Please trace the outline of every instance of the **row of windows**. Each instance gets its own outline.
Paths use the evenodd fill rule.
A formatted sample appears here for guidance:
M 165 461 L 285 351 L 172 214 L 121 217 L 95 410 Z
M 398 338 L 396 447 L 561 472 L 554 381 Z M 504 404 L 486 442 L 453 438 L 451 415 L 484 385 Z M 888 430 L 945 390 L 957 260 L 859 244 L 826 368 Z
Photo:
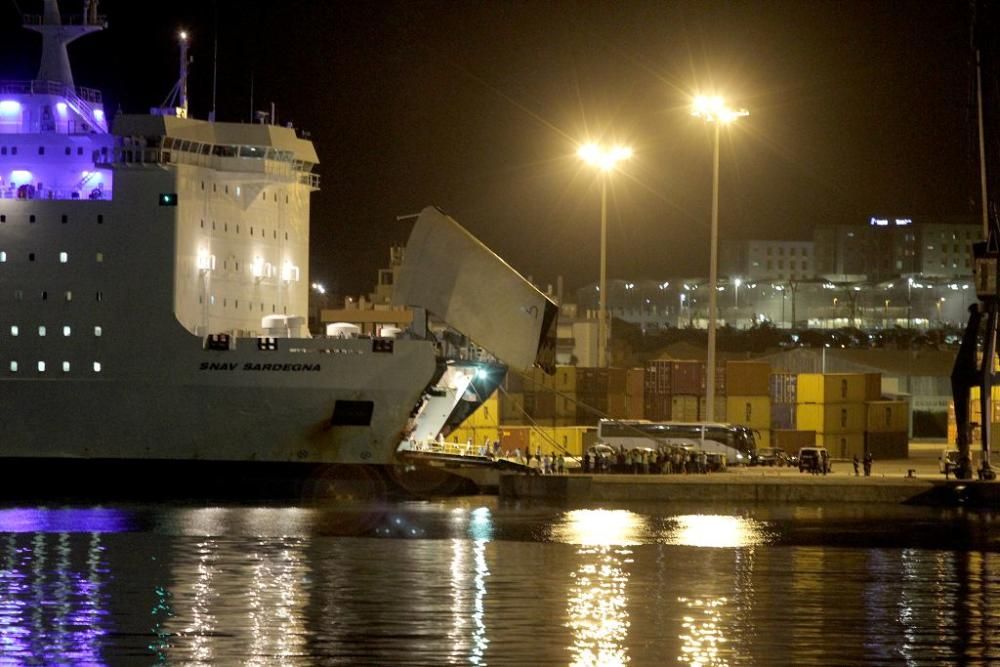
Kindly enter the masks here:
M 59 263 L 66 264 L 69 260 L 69 253 L 65 251 L 60 251 L 57 256 Z M 6 263 L 8 260 L 8 252 L 0 250 L 0 263 Z M 95 261 L 98 263 L 103 263 L 104 257 L 103 252 L 97 252 L 95 255 Z M 36 252 L 29 252 L 27 255 L 29 263 L 36 261 Z
M 785 256 L 785 247 L 777 247 L 777 256 Z M 794 257 L 797 253 L 797 247 L 793 247 L 789 249 L 789 255 Z M 801 255 L 806 258 L 809 254 L 808 248 L 804 247 L 801 250 Z M 766 251 L 767 256 L 772 256 L 772 251 L 775 249 L 769 246 Z
M 214 294 L 209 297 L 209 305 L 217 305 L 217 299 Z M 223 308 L 229 307 L 228 298 L 221 298 L 221 304 Z M 239 309 L 240 305 L 239 299 L 234 299 L 232 307 L 235 309 Z M 247 310 L 252 311 L 255 305 L 251 302 L 246 302 Z M 264 312 L 265 304 L 262 302 L 258 304 L 260 312 Z M 204 302 L 204 297 L 199 294 L 198 302 L 203 305 Z M 276 304 L 271 304 L 271 312 L 276 313 Z M 287 314 L 287 306 L 283 306 L 282 314 Z
M 211 229 L 216 232 L 217 229 L 217 223 L 213 220 L 211 223 Z M 249 234 L 254 237 L 255 234 L 255 228 L 251 225 L 249 228 Z M 262 228 L 259 228 L 261 238 L 266 237 L 266 230 Z M 240 225 L 235 223 L 235 233 L 240 234 Z M 228 223 L 223 223 L 223 231 L 228 233 Z M 205 221 L 203 218 L 200 222 L 201 229 L 205 229 Z M 276 228 L 273 232 L 273 238 L 277 240 L 277 231 Z M 289 236 L 287 230 L 284 234 L 284 240 L 288 240 Z
M 19 361 L 11 360 L 8 367 L 11 373 L 16 373 L 20 372 L 20 365 Z M 42 360 L 36 362 L 35 367 L 39 373 L 43 373 L 47 371 L 48 366 L 46 361 L 40 361 Z M 93 373 L 98 373 L 102 372 L 102 363 L 98 361 L 94 361 L 91 366 Z M 71 370 L 71 365 L 69 361 L 61 361 L 61 369 L 63 373 L 69 373 Z
M 785 264 L 784 260 L 777 260 L 777 269 L 785 269 Z M 808 270 L 808 263 L 805 261 L 801 261 L 799 269 L 804 270 Z M 794 261 L 788 261 L 788 268 L 793 270 L 796 268 Z M 767 260 L 767 269 L 770 270 L 773 268 L 773 260 Z
M 241 186 L 236 186 L 236 195 L 237 197 L 241 196 Z M 267 194 L 265 190 L 261 195 L 262 202 L 267 200 Z M 273 192 L 273 201 L 278 203 L 278 196 L 277 192 Z M 212 192 L 218 192 L 217 184 L 213 182 L 212 187 Z M 229 194 L 229 186 L 224 184 L 224 194 Z M 201 181 L 201 190 L 205 191 L 205 181 Z M 289 197 L 286 193 L 285 198 L 285 203 L 289 204 Z
M 20 335 L 21 329 L 19 325 L 10 325 L 10 335 L 13 337 L 17 337 Z M 45 337 L 49 331 L 46 325 L 39 325 L 37 328 L 38 337 Z M 62 335 L 69 338 L 72 334 L 72 327 L 68 325 L 64 325 L 62 328 Z M 103 334 L 103 328 L 99 325 L 93 326 L 93 335 L 100 338 Z
M 18 155 L 18 146 L 0 146 L 0 155 Z M 68 156 L 73 154 L 73 146 L 64 146 L 64 154 Z M 46 146 L 40 145 L 37 150 L 38 155 L 45 155 Z M 76 146 L 76 155 L 81 156 L 84 154 L 84 149 L 80 146 Z M 103 149 L 105 153 L 107 149 Z
M 61 224 L 67 224 L 69 221 L 69 216 L 66 214 L 61 214 Z M 98 214 L 96 217 L 97 224 L 103 224 L 104 220 L 103 214 Z M 37 220 L 36 214 L 29 214 L 29 223 L 35 223 Z M 7 218 L 6 214 L 0 214 L 0 223 L 7 223 Z
M 25 297 L 24 290 L 19 289 L 14 291 L 14 301 L 24 301 Z M 67 302 L 71 302 L 75 296 L 72 290 L 66 290 L 63 294 L 64 300 Z M 40 300 L 45 301 L 49 301 L 49 294 L 48 290 L 43 290 L 39 292 Z M 95 299 L 98 303 L 103 301 L 103 291 L 95 291 Z

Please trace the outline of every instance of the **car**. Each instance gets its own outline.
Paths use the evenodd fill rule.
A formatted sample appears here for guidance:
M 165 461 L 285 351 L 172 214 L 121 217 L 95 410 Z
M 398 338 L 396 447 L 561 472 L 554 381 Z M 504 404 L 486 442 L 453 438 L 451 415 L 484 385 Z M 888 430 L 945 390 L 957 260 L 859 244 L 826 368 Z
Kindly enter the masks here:
M 826 474 L 832 471 L 832 467 L 829 454 L 826 448 L 820 447 L 804 447 L 799 449 L 798 458 L 798 467 L 800 472 L 810 471 L 809 472 Z
M 783 466 L 788 465 L 788 456 L 782 448 L 774 447 L 760 447 L 751 460 L 751 465 L 770 466 Z

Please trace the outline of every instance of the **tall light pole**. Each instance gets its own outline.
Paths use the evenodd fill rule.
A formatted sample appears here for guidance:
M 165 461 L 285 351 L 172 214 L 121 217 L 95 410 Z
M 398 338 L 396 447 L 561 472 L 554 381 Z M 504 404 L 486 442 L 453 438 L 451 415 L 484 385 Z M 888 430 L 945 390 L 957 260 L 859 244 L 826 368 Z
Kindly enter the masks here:
M 607 182 L 610 172 L 614 170 L 617 163 L 630 158 L 632 154 L 632 149 L 624 146 L 616 146 L 607 150 L 595 144 L 586 144 L 579 148 L 578 155 L 583 161 L 599 169 L 601 176 L 601 221 L 600 244 L 599 306 L 598 319 L 598 367 L 603 368 L 607 366 L 607 342 L 608 338 L 607 313 L 606 262 L 607 228 Z
M 705 421 L 714 421 L 714 403 L 715 385 L 717 308 L 718 218 L 719 186 L 719 158 L 720 128 L 722 124 L 727 124 L 741 117 L 748 116 L 749 112 L 745 109 L 734 110 L 727 107 L 721 96 L 696 96 L 691 113 L 713 124 L 714 128 L 713 159 L 713 182 L 710 248 L 709 303 L 708 344 L 706 366 L 706 408 Z

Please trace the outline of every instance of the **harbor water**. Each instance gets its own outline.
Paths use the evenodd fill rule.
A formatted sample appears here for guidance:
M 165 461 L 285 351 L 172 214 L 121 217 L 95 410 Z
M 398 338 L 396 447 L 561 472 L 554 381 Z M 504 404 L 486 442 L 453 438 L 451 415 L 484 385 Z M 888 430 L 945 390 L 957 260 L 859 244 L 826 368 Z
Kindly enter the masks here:
M 0 665 L 72 664 L 295 665 L 526 665 L 973 664 L 1000 661 L 1000 534 L 995 513 L 867 505 L 842 509 L 784 506 L 558 506 L 502 503 L 486 496 L 437 501 L 297 506 L 107 505 L 0 507 Z

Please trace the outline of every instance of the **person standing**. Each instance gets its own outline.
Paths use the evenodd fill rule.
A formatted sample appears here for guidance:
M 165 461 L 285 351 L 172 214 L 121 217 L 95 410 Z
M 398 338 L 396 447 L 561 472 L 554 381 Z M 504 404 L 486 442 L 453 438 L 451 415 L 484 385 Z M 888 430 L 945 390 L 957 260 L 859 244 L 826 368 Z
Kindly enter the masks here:
M 864 455 L 863 463 L 864 471 L 864 475 L 867 477 L 871 476 L 871 474 L 873 459 L 872 455 L 870 451 L 866 451 Z
M 859 476 L 859 459 L 857 455 L 858 454 L 854 454 L 852 461 L 855 476 Z

